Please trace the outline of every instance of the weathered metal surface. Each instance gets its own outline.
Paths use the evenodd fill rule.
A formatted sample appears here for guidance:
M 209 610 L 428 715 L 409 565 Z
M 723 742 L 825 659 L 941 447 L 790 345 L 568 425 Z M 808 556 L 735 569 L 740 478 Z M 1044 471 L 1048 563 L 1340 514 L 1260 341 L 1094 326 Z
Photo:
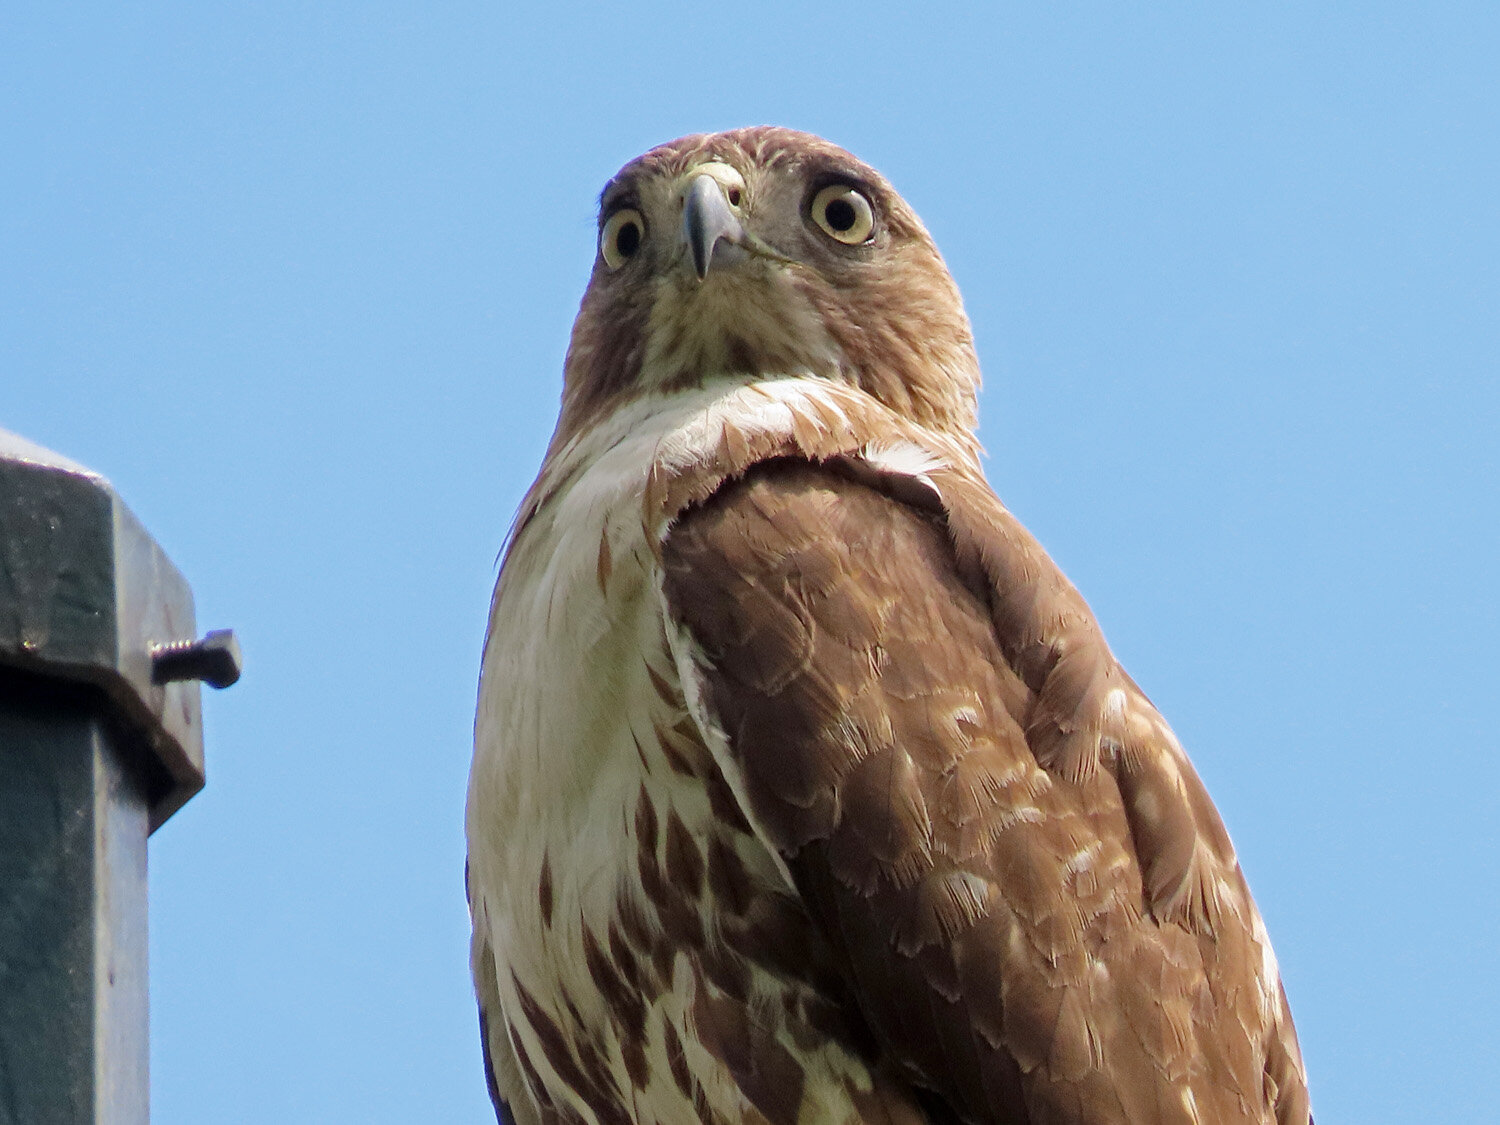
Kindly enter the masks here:
M 224 687 L 240 675 L 239 644 L 228 630 L 197 638 L 190 587 L 104 477 L 0 429 L 0 1125 L 146 1125 L 150 1117 L 147 958 L 147 836 L 204 785 L 199 680 Z
M 148 783 L 149 824 L 152 831 L 204 785 L 204 772 L 199 683 L 174 679 L 158 683 L 153 674 L 153 652 L 197 639 L 192 594 L 185 580 L 103 477 L 13 434 L 0 429 L 0 666 L 93 687 L 103 692 L 152 764 L 142 772 Z
M 144 780 L 132 765 L 144 759 L 121 742 L 128 737 L 107 717 L 108 699 L 94 689 L 59 688 L 25 673 L 0 668 L 0 1125 L 145 1125 L 149 1117 L 146 852 L 148 813 Z

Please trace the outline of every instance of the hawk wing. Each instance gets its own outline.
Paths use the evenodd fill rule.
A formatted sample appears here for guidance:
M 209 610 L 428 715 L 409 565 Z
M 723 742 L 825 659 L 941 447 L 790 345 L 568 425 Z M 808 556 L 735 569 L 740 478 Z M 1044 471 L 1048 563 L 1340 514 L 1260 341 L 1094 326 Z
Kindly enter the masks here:
M 666 608 L 688 644 L 678 662 L 695 682 L 695 711 L 764 841 L 782 856 L 807 908 L 833 947 L 860 1011 L 895 1066 L 965 1120 L 979 1122 L 1308 1122 L 1300 1056 L 1268 943 L 1215 810 L 1164 722 L 1114 662 L 1081 598 L 984 485 L 957 475 L 928 490 L 828 463 L 785 458 L 761 462 L 680 513 L 662 544 Z

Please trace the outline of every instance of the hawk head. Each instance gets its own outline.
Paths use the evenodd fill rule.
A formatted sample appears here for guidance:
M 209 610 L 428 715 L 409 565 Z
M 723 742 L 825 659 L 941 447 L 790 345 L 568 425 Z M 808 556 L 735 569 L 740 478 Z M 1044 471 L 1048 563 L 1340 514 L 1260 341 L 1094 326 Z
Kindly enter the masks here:
M 601 196 L 596 260 L 568 351 L 563 408 L 554 447 L 628 398 L 698 386 L 712 379 L 812 375 L 856 385 L 901 415 L 974 448 L 978 370 L 961 298 L 932 240 L 914 213 L 877 172 L 840 148 L 812 135 L 780 128 L 761 127 L 680 138 L 629 162 L 606 186 Z

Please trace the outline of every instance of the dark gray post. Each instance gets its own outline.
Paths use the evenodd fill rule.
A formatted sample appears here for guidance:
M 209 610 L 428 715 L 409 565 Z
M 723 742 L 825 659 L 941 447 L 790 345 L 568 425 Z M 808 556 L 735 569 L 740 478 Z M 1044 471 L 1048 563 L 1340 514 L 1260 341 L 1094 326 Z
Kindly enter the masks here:
M 147 836 L 204 785 L 199 678 L 223 687 L 238 677 L 239 653 L 232 635 L 220 632 L 196 643 L 192 591 L 103 477 L 0 429 L 0 1125 L 145 1125 L 149 1118 L 147 986 Z

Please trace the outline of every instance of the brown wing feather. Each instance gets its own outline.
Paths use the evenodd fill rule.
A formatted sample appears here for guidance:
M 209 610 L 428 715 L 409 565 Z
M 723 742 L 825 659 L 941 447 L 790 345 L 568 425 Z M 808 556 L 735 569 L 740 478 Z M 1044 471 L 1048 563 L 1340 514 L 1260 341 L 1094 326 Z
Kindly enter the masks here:
M 1216 814 L 1164 725 L 1110 657 L 1086 608 L 1030 537 L 967 474 L 940 481 L 945 508 L 924 511 L 831 467 L 789 459 L 761 463 L 681 515 L 662 548 L 668 606 L 705 654 L 705 700 L 729 741 L 755 821 L 784 856 L 810 910 L 836 948 L 863 1013 L 897 1065 L 966 1120 L 978 1122 L 1306 1122 L 1300 1058 L 1283 1001 L 1264 1004 L 1254 913 Z

